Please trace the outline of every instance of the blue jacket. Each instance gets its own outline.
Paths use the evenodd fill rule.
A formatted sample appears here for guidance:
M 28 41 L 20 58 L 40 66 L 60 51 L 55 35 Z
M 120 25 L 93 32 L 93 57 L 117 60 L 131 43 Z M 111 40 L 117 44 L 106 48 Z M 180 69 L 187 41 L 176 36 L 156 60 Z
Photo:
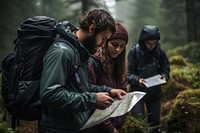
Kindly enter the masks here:
M 139 44 L 133 46 L 128 55 L 128 72 L 127 76 L 128 78 L 128 82 L 131 86 L 131 91 L 135 91 L 135 90 L 147 92 L 147 96 L 150 96 L 152 100 L 153 99 L 160 99 L 162 95 L 161 91 L 161 87 L 160 85 L 153 87 L 147 89 L 145 86 L 140 86 L 139 83 L 139 79 L 142 78 L 147 78 L 153 76 L 157 74 L 165 75 L 167 81 L 170 77 L 169 73 L 170 71 L 169 62 L 165 52 L 166 51 L 162 50 L 159 43 L 157 45 L 153 51 L 149 51 L 146 47 L 144 42 L 147 40 L 151 40 L 154 39 L 159 40 L 160 38 L 159 29 L 158 31 L 157 27 L 152 27 L 144 26 L 144 27 L 141 32 L 139 39 Z

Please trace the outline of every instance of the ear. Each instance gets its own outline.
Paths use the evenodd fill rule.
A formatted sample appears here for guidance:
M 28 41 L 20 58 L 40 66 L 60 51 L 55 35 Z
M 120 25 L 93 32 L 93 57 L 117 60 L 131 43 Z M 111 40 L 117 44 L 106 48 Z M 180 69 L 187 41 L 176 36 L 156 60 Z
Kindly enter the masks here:
M 89 35 L 93 35 L 95 30 L 96 26 L 95 24 L 91 24 L 89 27 Z

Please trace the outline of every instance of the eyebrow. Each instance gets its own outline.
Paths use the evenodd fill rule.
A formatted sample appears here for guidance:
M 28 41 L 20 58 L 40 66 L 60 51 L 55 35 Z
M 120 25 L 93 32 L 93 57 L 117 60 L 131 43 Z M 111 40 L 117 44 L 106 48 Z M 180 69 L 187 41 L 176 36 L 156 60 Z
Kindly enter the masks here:
M 104 35 L 105 40 L 107 40 L 109 39 L 105 36 Z

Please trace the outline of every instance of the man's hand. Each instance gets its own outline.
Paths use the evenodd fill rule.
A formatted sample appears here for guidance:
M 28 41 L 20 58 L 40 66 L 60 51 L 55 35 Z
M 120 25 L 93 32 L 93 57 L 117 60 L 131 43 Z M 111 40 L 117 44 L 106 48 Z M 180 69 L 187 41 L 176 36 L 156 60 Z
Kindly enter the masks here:
M 99 109 L 105 109 L 109 107 L 110 107 L 110 106 L 114 101 L 114 99 L 110 97 L 108 93 L 106 92 L 98 92 L 100 93 L 96 93 L 97 97 L 97 104 L 96 108 Z
M 113 97 L 117 97 L 119 100 L 122 99 L 123 96 L 127 94 L 124 90 L 120 89 L 111 89 L 110 92 L 110 96 Z

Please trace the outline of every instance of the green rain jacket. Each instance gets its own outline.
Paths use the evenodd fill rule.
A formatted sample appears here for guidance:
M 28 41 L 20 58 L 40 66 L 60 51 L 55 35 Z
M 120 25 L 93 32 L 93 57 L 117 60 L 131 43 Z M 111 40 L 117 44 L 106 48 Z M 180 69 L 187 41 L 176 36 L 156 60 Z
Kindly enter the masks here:
M 40 95 L 43 106 L 42 115 L 39 121 L 39 128 L 50 132 L 57 133 L 75 133 L 79 132 L 79 130 L 88 119 L 89 118 L 91 109 L 95 106 L 97 101 L 96 92 L 104 91 L 107 92 L 111 89 L 105 86 L 101 86 L 90 85 L 89 80 L 87 66 L 87 62 L 89 57 L 89 53 L 79 41 L 75 37 L 72 33 L 75 29 L 69 22 L 65 21 L 58 24 L 57 29 L 62 39 L 68 40 L 67 42 L 63 41 L 56 40 L 50 47 L 43 60 L 43 70 L 41 78 L 40 89 Z M 76 55 L 80 60 L 78 66 L 77 75 L 70 76 L 71 69 L 76 59 Z M 77 55 L 76 54 L 75 50 L 79 51 Z M 77 80 L 80 80 L 79 86 Z

